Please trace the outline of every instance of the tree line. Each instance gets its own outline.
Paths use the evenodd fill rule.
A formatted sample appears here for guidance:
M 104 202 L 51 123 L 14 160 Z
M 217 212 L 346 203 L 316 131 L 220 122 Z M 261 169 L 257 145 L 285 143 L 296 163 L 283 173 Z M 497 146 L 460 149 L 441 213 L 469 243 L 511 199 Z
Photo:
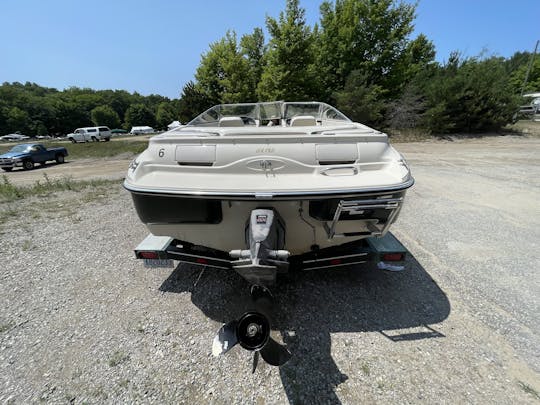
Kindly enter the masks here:
M 174 100 L 158 95 L 143 96 L 137 93 L 131 93 L 121 90 L 95 90 L 84 88 L 71 87 L 62 91 L 52 88 L 43 87 L 29 82 L 24 84 L 16 83 L 3 83 L 0 87 L 0 134 L 5 133 L 18 132 L 31 135 L 59 135 L 69 133 L 78 127 L 105 125 L 111 128 L 122 128 L 129 129 L 135 125 L 148 125 L 160 128 L 165 127 L 178 116 L 178 100 Z
M 171 99 L 158 95 L 145 96 L 120 90 L 96 90 L 73 87 L 61 91 L 31 83 L 5 83 L 0 86 L 0 134 L 18 131 L 32 135 L 65 134 L 78 127 L 96 125 L 128 129 L 135 125 L 148 125 L 160 128 L 177 119 L 186 122 L 214 104 L 279 100 L 294 101 L 318 100 L 334 105 L 353 120 L 381 128 L 417 128 L 434 133 L 465 132 L 496 130 L 511 121 L 522 100 L 519 96 L 522 90 L 540 91 L 540 57 L 533 62 L 527 87 L 522 87 L 531 54 L 527 52 L 517 52 L 510 58 L 485 55 L 466 57 L 454 51 L 444 63 L 435 61 L 435 46 L 424 34 L 413 36 L 416 5 L 392 0 L 347 0 L 323 1 L 320 7 L 320 21 L 312 27 L 306 23 L 305 12 L 298 0 L 286 0 L 286 6 L 277 18 L 267 17 L 265 22 L 269 38 L 265 38 L 263 29 L 259 27 L 239 38 L 233 29 L 211 45 L 202 56 L 194 78 L 182 87 L 179 99 Z

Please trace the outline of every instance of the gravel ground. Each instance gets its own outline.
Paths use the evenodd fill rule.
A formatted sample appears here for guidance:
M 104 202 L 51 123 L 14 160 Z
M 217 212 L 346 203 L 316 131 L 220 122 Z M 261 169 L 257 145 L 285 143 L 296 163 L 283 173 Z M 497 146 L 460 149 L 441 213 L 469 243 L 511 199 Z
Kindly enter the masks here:
M 61 178 L 67 176 L 77 179 L 87 179 L 91 178 L 98 179 L 119 179 L 123 178 L 129 164 L 133 159 L 132 154 L 126 153 L 126 157 L 121 157 L 102 159 L 83 159 L 69 160 L 64 164 L 58 164 L 49 162 L 45 165 L 36 165 L 34 169 L 28 171 L 17 168 L 11 172 L 0 172 L 4 176 L 11 182 L 18 185 L 31 184 L 39 180 L 44 180 L 44 173 L 51 179 Z
M 242 313 L 247 291 L 247 284 L 234 273 L 183 266 L 173 269 L 147 270 L 134 258 L 132 250 L 147 233 L 136 217 L 129 197 L 118 184 L 104 196 L 103 190 L 68 193 L 1 206 L 14 211 L 14 216 L 0 227 L 0 253 L 4 258 L 0 278 L 0 403 L 287 403 L 539 403 L 540 382 L 540 278 L 535 268 L 538 264 L 540 177 L 539 140 L 508 137 L 470 141 L 399 144 L 412 166 L 417 182 L 393 231 L 412 252 L 406 273 L 388 273 L 362 268 L 295 274 L 275 291 L 279 310 L 275 334 L 289 345 L 294 359 L 279 369 L 260 363 L 256 372 L 251 374 L 251 354 L 238 348 L 217 359 L 211 356 L 211 342 L 220 325 Z

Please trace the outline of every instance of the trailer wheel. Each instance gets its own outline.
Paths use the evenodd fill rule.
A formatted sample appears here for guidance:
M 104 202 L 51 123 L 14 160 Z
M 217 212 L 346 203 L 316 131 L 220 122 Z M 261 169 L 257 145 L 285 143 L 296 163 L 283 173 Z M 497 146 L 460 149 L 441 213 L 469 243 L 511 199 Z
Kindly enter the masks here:
M 64 163 L 65 159 L 63 155 L 59 154 L 57 155 L 56 155 L 55 159 L 56 163 L 60 164 L 63 163 Z
M 23 166 L 24 170 L 30 170 L 34 168 L 34 162 L 30 160 L 26 160 L 23 162 Z
M 10 172 L 14 169 L 11 167 L 6 167 L 2 168 L 2 169 L 7 172 Z

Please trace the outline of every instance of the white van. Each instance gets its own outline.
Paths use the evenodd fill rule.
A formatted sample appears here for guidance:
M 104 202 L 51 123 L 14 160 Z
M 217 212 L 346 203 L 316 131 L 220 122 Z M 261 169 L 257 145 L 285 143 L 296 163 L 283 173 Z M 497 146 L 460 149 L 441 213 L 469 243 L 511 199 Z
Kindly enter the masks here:
M 105 126 L 101 126 L 99 127 L 92 127 L 78 128 L 72 133 L 67 136 L 68 140 L 69 140 L 73 143 L 80 142 L 88 142 L 92 141 L 95 142 L 103 140 L 106 141 L 110 141 L 111 136 L 111 132 L 109 128 Z
M 133 128 L 132 126 L 130 133 L 133 134 L 145 134 L 154 133 L 155 131 L 152 127 L 148 126 L 134 126 Z

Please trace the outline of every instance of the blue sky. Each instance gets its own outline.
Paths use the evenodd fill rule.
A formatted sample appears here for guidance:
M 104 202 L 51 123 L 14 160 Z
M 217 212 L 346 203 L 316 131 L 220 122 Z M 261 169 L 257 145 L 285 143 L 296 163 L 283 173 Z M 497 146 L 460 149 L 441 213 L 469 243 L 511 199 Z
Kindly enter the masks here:
M 266 15 L 277 16 L 286 2 L 273 0 L 196 1 L 150 0 L 97 0 L 87 1 L 65 0 L 0 0 L 0 82 L 27 81 L 61 89 L 70 86 L 89 87 L 97 89 L 123 89 L 146 94 L 155 93 L 178 98 L 182 84 L 192 79 L 202 53 L 206 51 L 210 43 L 221 38 L 228 29 L 234 29 L 240 36 L 264 25 Z M 532 50 L 536 40 L 540 38 L 540 0 L 519 0 L 512 2 L 500 0 L 419 0 L 414 34 L 423 33 L 436 45 L 438 61 L 446 60 L 453 49 L 469 56 L 477 55 L 485 49 L 491 54 L 510 57 L 515 51 Z M 320 0 L 301 0 L 310 25 L 318 21 Z

